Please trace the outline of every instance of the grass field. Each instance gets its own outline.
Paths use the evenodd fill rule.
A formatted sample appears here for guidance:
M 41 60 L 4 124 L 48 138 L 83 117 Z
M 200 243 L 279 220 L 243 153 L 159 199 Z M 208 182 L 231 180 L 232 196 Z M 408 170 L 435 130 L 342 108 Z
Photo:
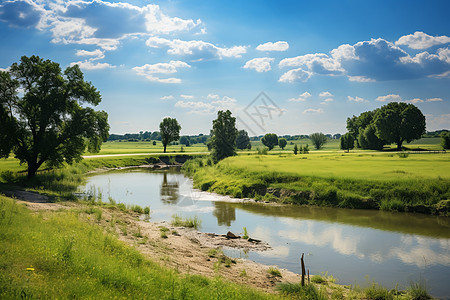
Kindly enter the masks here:
M 161 142 L 158 140 L 156 145 L 153 145 L 152 142 L 127 142 L 112 141 L 103 143 L 100 153 L 86 153 L 86 155 L 119 154 L 147 153 L 163 153 L 164 148 Z M 183 145 L 169 145 L 166 149 L 168 153 L 181 152 L 181 146 L 184 152 L 207 152 L 208 150 L 205 144 L 195 144 L 194 145 L 187 147 Z
M 137 249 L 128 246 L 122 242 L 112 233 L 105 233 L 101 228 L 91 224 L 93 220 L 85 212 L 77 210 L 53 212 L 44 212 L 33 214 L 10 198 L 0 196 L 0 299 L 217 299 L 276 299 L 280 296 L 258 292 L 248 287 L 226 282 L 218 277 L 210 279 L 198 275 L 180 274 L 145 258 Z M 110 224 L 114 227 L 114 220 L 110 219 Z
M 241 155 L 227 158 L 216 165 L 208 165 L 203 158 L 187 162 L 183 168 L 188 175 L 193 176 L 194 185 L 198 188 L 236 197 L 249 197 L 262 200 L 302 204 L 356 208 L 370 208 L 400 211 L 412 211 L 447 214 L 450 207 L 450 154 L 410 154 L 405 158 L 396 153 L 380 153 L 376 154 L 364 153 L 336 153 L 317 152 L 308 154 Z

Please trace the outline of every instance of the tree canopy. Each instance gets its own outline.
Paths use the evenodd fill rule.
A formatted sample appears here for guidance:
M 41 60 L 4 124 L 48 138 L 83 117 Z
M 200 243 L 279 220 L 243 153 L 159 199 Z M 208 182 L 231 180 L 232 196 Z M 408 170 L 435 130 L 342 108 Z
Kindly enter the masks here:
M 314 146 L 317 150 L 320 150 L 327 141 L 327 137 L 322 133 L 314 133 L 310 135 L 310 138 Z
M 391 143 L 397 144 L 397 148 L 401 149 L 403 141 L 410 142 L 416 139 L 420 139 L 425 132 L 426 126 L 426 122 L 425 117 L 419 109 L 414 105 L 401 102 L 391 102 L 377 110 L 374 116 L 373 124 L 374 124 L 376 130 L 376 134 L 379 138 Z
M 273 149 L 274 147 L 274 146 L 278 145 L 278 137 L 276 134 L 272 133 L 267 133 L 261 140 L 264 145 L 269 148 L 269 151 Z
M 244 130 L 239 130 L 236 141 L 236 146 L 237 148 L 242 150 L 245 149 L 251 149 L 251 146 L 250 139 L 247 132 Z
M 236 117 L 232 117 L 231 113 L 228 109 L 227 111 L 218 111 L 217 119 L 213 120 L 213 127 L 210 134 L 211 135 L 211 139 L 209 144 L 211 148 L 211 153 L 214 163 L 225 158 L 236 154 L 235 149 L 236 141 L 238 133 L 235 125 L 236 121 Z
M 343 135 L 342 135 L 340 139 L 340 148 L 343 150 L 347 150 L 347 152 L 352 149 L 354 148 L 354 139 L 352 134 L 351 133 L 347 133 Z
M 160 133 L 161 139 L 164 149 L 164 153 L 166 152 L 166 148 L 167 146 L 170 142 L 178 140 L 180 137 L 179 132 L 180 134 L 181 127 L 177 120 L 175 118 L 165 117 L 160 124 Z
M 62 73 L 59 64 L 36 56 L 27 57 L 22 56 L 20 63 L 14 63 L 7 72 L 0 70 L 0 124 L 2 129 L 0 135 L 0 155 L 7 158 L 11 151 L 20 162 L 28 164 L 28 177 L 33 177 L 44 162 L 51 166 L 60 165 L 64 162 L 71 163 L 79 160 L 87 147 L 90 152 L 98 152 L 103 141 L 107 140 L 109 128 L 107 120 L 107 113 L 103 111 L 96 111 L 89 107 L 81 107 L 82 103 L 97 106 L 101 101 L 101 95 L 91 83 L 84 80 L 83 74 L 77 65 L 68 68 Z
M 280 138 L 278 141 L 278 143 L 281 149 L 284 150 L 284 148 L 287 144 L 287 140 L 284 138 Z

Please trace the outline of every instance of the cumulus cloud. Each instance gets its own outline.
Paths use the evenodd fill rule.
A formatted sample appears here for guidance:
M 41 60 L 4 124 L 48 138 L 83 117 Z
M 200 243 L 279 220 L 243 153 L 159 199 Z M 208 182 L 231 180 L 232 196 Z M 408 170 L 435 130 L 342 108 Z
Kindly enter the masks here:
M 187 101 L 181 100 L 175 103 L 175 107 L 184 108 L 182 109 L 187 109 L 189 114 L 211 114 L 216 112 L 220 110 L 231 109 L 236 106 L 236 99 L 226 96 L 221 97 L 218 95 L 212 94 L 207 95 L 208 100 L 213 100 L 208 102 L 202 101 Z
M 367 100 L 361 97 L 355 96 L 357 97 L 347 96 L 348 101 L 353 102 L 368 102 Z
M 168 47 L 167 53 L 177 55 L 188 55 L 195 59 L 200 60 L 212 58 L 217 58 L 221 59 L 225 57 L 231 57 L 240 58 L 242 54 L 246 53 L 246 46 L 234 46 L 229 48 L 225 48 L 219 47 L 211 43 L 199 40 L 183 41 L 184 40 L 175 39 L 171 40 L 163 38 L 157 37 L 150 37 L 146 42 L 147 47 L 155 48 Z
M 105 57 L 104 52 L 98 49 L 97 49 L 93 51 L 79 50 L 77 50 L 76 55 L 77 56 L 86 56 L 91 57 L 91 60 L 97 60 L 102 59 Z
M 393 43 L 381 38 L 358 42 L 353 45 L 346 44 L 342 45 L 328 53 L 323 53 L 307 54 L 281 60 L 279 64 L 279 68 L 294 67 L 300 67 L 303 72 L 307 72 L 310 76 L 303 76 L 301 80 L 306 81 L 311 75 L 347 76 L 350 81 L 366 82 L 392 80 L 415 79 L 419 78 L 432 77 L 442 78 L 450 76 L 450 50 L 448 47 L 437 49 L 435 53 L 423 52 L 417 54 L 413 56 Z M 285 73 L 284 82 L 293 82 L 292 77 L 292 73 L 296 73 L 300 69 L 295 69 L 290 73 Z
M 332 98 L 328 98 L 326 99 L 322 102 L 319 104 L 326 104 L 334 101 L 334 99 Z
M 424 101 L 422 99 L 418 98 L 413 98 L 415 99 L 406 100 L 405 102 L 416 104 L 419 103 L 423 103 Z
M 316 74 L 331 75 L 335 75 L 342 74 L 343 70 L 338 62 L 333 58 L 323 53 L 318 53 L 314 54 L 308 54 L 291 58 L 287 58 L 280 61 L 279 66 L 280 68 L 285 67 L 306 67 L 310 71 Z
M 94 70 L 98 70 L 102 69 L 115 68 L 115 66 L 111 65 L 108 63 L 104 63 L 96 62 L 92 60 L 85 60 L 87 61 L 82 61 L 74 62 L 70 63 L 70 66 L 78 65 L 82 70 L 87 70 L 85 71 Z
M 168 83 L 180 83 L 182 79 L 172 77 L 166 78 L 159 78 L 153 74 L 172 74 L 177 72 L 179 68 L 190 68 L 190 65 L 182 61 L 171 61 L 168 63 L 159 63 L 151 65 L 152 64 L 146 64 L 142 66 L 137 66 L 132 69 L 139 75 L 145 77 L 149 80 L 153 82 Z
M 403 100 L 401 96 L 396 94 L 391 94 L 384 96 L 380 96 L 376 98 L 376 101 L 385 102 L 402 102 Z
M 274 43 L 270 42 L 258 45 L 256 48 L 256 50 L 261 51 L 284 51 L 288 50 L 289 46 L 289 45 L 287 42 L 283 41 L 278 41 Z
M 164 96 L 159 99 L 163 100 L 169 100 L 174 99 L 174 96 L 170 95 L 166 95 L 168 96 Z
M 399 38 L 395 43 L 397 45 L 405 45 L 412 49 L 420 50 L 429 48 L 433 46 L 438 45 L 446 44 L 450 43 L 450 37 L 446 36 L 431 36 L 423 32 L 418 31 L 413 34 L 406 35 Z
M 127 3 L 118 3 L 99 0 L 92 1 L 76 0 L 63 1 L 57 0 L 42 1 L 38 0 L 13 0 L 0 6 L 0 20 L 6 22 L 11 26 L 28 27 L 34 27 L 43 31 L 48 31 L 53 35 L 52 43 L 95 45 L 105 50 L 116 50 L 122 40 L 134 35 L 146 35 L 169 34 L 177 32 L 184 32 L 202 28 L 202 20 L 183 19 L 166 15 L 158 5 L 150 4 L 143 6 L 138 6 Z
M 305 110 L 301 113 L 306 114 L 319 114 L 324 112 L 323 109 L 320 108 L 316 109 L 310 108 Z
M 246 62 L 243 68 L 249 69 L 253 69 L 257 71 L 258 72 L 266 72 L 271 70 L 271 62 L 275 61 L 274 60 L 274 58 L 264 57 L 262 58 L 255 58 Z
M 278 81 L 281 82 L 285 82 L 290 83 L 298 81 L 307 81 L 313 73 L 306 71 L 301 68 L 298 68 L 288 71 L 282 75 Z
M 425 101 L 428 102 L 441 102 L 444 100 L 441 98 L 429 98 Z
M 311 97 L 311 94 L 309 92 L 305 92 L 303 93 L 296 98 L 290 98 L 289 101 L 294 102 L 303 102 L 307 100 L 307 98 Z
M 323 91 L 325 92 L 321 92 L 319 95 L 319 97 L 333 97 L 333 94 L 327 91 Z
M 186 95 L 182 94 L 179 96 L 184 99 L 194 99 L 194 96 L 190 95 Z

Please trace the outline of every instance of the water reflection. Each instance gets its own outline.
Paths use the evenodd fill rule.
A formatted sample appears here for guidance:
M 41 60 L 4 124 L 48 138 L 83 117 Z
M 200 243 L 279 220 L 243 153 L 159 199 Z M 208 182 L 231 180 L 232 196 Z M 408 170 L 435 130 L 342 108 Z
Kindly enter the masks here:
M 160 198 L 163 203 L 170 204 L 177 204 L 179 199 L 179 184 L 178 180 L 170 181 L 168 181 L 167 174 L 165 171 L 163 174 L 163 181 L 160 187 Z
M 213 212 L 213 215 L 217 218 L 217 222 L 219 226 L 223 226 L 224 225 L 228 227 L 230 227 L 232 222 L 236 220 L 236 215 L 235 208 L 231 206 L 224 202 L 213 202 L 215 208 Z

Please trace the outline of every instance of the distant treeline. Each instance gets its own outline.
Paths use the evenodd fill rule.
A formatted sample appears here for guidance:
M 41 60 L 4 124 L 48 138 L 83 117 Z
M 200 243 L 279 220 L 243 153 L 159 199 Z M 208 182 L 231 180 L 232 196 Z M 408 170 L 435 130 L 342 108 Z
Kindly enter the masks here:
M 159 131 L 149 132 L 151 131 L 141 131 L 138 133 L 127 133 L 122 135 L 116 134 L 110 134 L 108 141 L 161 141 L 161 136 Z M 181 136 L 179 142 L 181 144 L 187 145 L 201 143 L 206 143 L 209 138 L 209 135 L 205 135 L 200 133 L 199 135 Z M 427 131 L 423 136 L 423 138 L 429 138 L 440 137 L 442 133 L 449 132 L 449 130 L 444 129 L 440 130 L 432 131 Z M 284 138 L 288 141 L 291 141 L 304 139 L 308 139 L 310 135 L 283 135 L 278 138 Z M 330 139 L 340 139 L 341 135 L 340 133 L 333 134 L 325 134 L 326 137 Z M 260 141 L 264 135 L 250 137 L 250 141 Z

